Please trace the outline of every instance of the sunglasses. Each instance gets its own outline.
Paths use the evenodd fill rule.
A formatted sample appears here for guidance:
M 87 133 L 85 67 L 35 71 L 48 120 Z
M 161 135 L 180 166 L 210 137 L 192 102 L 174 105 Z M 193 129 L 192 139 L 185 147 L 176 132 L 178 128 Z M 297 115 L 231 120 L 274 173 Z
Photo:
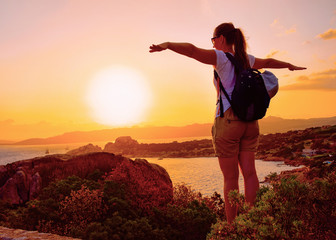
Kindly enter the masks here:
M 214 41 L 215 39 L 221 37 L 219 36 L 215 36 L 217 37 L 213 37 L 212 36 L 211 41 L 214 45 Z

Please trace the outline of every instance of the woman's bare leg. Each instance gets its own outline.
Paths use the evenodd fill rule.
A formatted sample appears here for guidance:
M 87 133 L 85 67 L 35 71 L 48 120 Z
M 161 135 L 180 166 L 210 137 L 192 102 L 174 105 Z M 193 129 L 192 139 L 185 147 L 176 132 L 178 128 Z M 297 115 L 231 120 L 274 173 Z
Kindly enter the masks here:
M 239 157 L 239 164 L 242 174 L 244 178 L 245 192 L 245 196 L 246 202 L 250 204 L 252 206 L 254 206 L 255 201 L 256 197 L 256 194 L 259 188 L 259 182 L 256 171 L 255 166 L 255 156 L 254 152 L 242 151 L 244 152 L 240 152 Z
M 219 157 L 219 161 L 220 167 L 224 177 L 224 193 L 225 207 L 226 215 L 228 223 L 232 224 L 232 222 L 235 218 L 237 214 L 237 206 L 233 206 L 229 203 L 229 199 L 228 196 L 230 191 L 235 190 L 239 190 L 238 181 L 239 174 L 238 163 L 238 157 L 227 158 L 223 158 Z

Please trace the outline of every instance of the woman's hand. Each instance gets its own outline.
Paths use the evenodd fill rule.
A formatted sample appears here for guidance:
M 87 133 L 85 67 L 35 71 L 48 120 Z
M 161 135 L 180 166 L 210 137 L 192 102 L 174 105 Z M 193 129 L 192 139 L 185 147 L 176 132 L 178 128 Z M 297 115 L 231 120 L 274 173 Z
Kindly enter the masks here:
M 301 67 L 295 66 L 291 64 L 290 64 L 288 68 L 290 71 L 299 70 L 305 70 L 306 68 L 305 67 Z
M 164 42 L 166 43 L 162 43 L 158 45 L 152 44 L 150 47 L 150 51 L 148 51 L 152 53 L 155 52 L 159 52 L 167 49 L 168 47 L 168 42 Z
M 307 68 L 305 67 L 299 67 L 287 62 L 276 60 L 278 59 L 268 58 L 263 59 L 259 58 L 255 58 L 255 62 L 254 63 L 253 68 L 257 69 L 268 68 L 273 68 L 278 69 L 283 68 L 287 68 L 291 71 L 298 70 L 304 70 Z
M 150 48 L 149 52 L 153 53 L 154 52 L 159 52 L 168 49 L 179 54 L 192 58 L 202 63 L 212 65 L 216 65 L 217 55 L 216 57 L 216 52 L 212 49 L 210 50 L 198 48 L 192 44 L 190 43 L 183 43 L 169 42 L 165 42 L 157 45 L 153 44 L 150 47 Z

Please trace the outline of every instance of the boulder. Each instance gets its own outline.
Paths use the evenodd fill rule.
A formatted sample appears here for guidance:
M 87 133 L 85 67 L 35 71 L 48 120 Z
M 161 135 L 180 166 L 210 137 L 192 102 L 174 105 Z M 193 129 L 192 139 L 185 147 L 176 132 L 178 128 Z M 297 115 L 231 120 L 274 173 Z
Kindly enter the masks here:
M 9 178 L 5 184 L 5 185 L 0 188 L 0 199 L 7 202 L 11 204 L 19 204 L 23 202 L 18 193 L 17 186 L 17 184 L 14 178 Z
M 19 168 L 18 170 L 13 177 L 14 181 L 16 185 L 18 195 L 19 195 L 22 202 L 24 202 L 28 201 L 29 197 L 29 178 L 23 169 Z
M 15 162 L 4 166 L 0 166 L 1 171 L 0 178 L 0 199 L 8 202 L 12 204 L 21 204 L 33 199 L 37 198 L 42 188 L 48 185 L 50 182 L 63 179 L 75 175 L 84 178 L 97 169 L 106 174 L 106 179 L 111 179 L 125 183 L 129 190 L 129 194 L 138 193 L 139 197 L 134 198 L 147 208 L 148 204 L 148 200 L 155 200 L 158 206 L 168 202 L 173 198 L 173 188 L 171 179 L 165 169 L 155 164 L 151 164 L 145 160 L 138 160 L 134 161 L 122 156 L 104 152 L 91 153 L 74 156 L 65 154 L 51 155 Z
M 29 199 L 34 199 L 38 197 L 38 195 L 42 188 L 42 180 L 40 175 L 37 171 L 33 176 L 30 183 L 29 192 Z

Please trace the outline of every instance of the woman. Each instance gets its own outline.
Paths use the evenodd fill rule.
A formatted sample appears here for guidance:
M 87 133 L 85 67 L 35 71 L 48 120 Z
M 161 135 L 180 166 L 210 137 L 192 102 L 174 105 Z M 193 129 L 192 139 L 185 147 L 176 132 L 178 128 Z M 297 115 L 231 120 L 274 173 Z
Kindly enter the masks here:
M 219 104 L 217 104 L 216 115 L 212 131 L 214 148 L 219 161 L 220 167 L 224 177 L 224 195 L 226 216 L 228 223 L 231 223 L 237 215 L 237 207 L 230 204 L 228 198 L 229 191 L 238 190 L 239 166 L 244 178 L 245 188 L 245 198 L 248 203 L 253 206 L 259 186 L 259 182 L 257 176 L 255 166 L 255 153 L 258 144 L 259 128 L 257 121 L 249 122 L 240 121 L 233 112 L 228 101 L 223 93 L 219 88 L 219 84 L 214 78 L 214 82 L 217 92 L 217 96 L 221 95 L 223 102 L 224 117 L 220 117 L 220 113 Z M 235 80 L 234 73 L 234 67 L 224 53 L 228 52 L 235 56 L 237 61 L 244 69 L 252 67 L 256 69 L 267 68 L 287 68 L 292 71 L 306 69 L 304 68 L 295 66 L 289 63 L 276 60 L 271 58 L 263 59 L 254 57 L 246 54 L 246 44 L 244 36 L 242 32 L 239 28 L 235 28 L 232 23 L 223 23 L 216 27 L 211 39 L 214 49 L 209 50 L 199 48 L 189 43 L 177 43 L 167 42 L 150 46 L 150 52 L 157 52 L 168 49 L 196 60 L 202 63 L 212 65 L 217 72 L 226 91 L 230 97 L 234 87 Z

